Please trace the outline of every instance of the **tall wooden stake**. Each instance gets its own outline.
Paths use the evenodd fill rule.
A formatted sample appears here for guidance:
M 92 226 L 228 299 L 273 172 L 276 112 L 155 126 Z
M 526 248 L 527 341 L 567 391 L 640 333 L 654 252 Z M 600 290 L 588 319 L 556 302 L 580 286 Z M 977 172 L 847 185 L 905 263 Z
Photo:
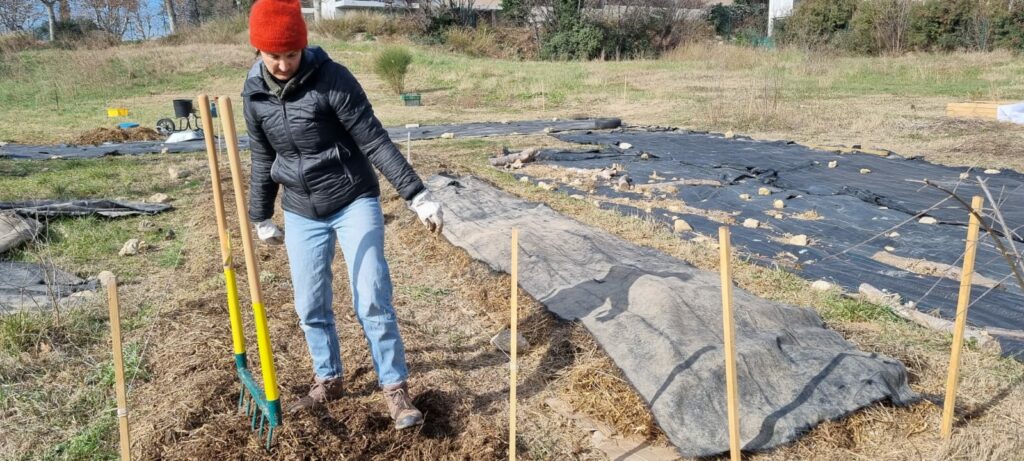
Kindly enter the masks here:
M 122 343 L 117 285 L 117 280 L 115 276 L 107 283 L 109 315 L 111 331 L 115 380 L 115 389 L 117 404 L 117 417 L 119 426 L 120 454 L 123 461 L 131 460 L 130 447 L 129 428 L 127 414 L 127 406 Z
M 728 424 L 731 461 L 741 461 L 741 441 L 740 437 L 738 388 L 736 372 L 735 329 L 733 318 L 733 291 L 732 286 L 730 230 L 728 226 L 721 226 L 719 230 L 720 244 L 720 268 L 723 312 L 723 333 L 725 349 Z
M 510 310 L 510 350 L 511 354 L 510 369 L 510 398 L 509 421 L 509 459 L 513 461 L 517 460 L 516 451 L 516 445 L 517 407 L 516 403 L 517 383 L 517 340 L 518 306 L 518 229 L 512 229 L 511 240 L 511 287 Z
M 984 201 L 981 196 L 973 196 L 972 207 L 975 213 L 971 213 L 968 230 L 964 262 L 961 275 L 961 279 L 954 330 L 954 334 L 948 375 L 941 430 L 941 434 L 944 439 L 949 439 L 952 432 L 956 395 L 958 389 L 960 360 L 972 284 L 972 278 L 976 254 L 980 223 L 975 214 L 981 214 Z
M 542 81 L 542 110 L 546 112 L 546 86 L 545 82 Z
M 411 132 L 407 132 L 407 159 L 409 164 L 412 165 L 413 163 L 412 153 L 411 142 Z

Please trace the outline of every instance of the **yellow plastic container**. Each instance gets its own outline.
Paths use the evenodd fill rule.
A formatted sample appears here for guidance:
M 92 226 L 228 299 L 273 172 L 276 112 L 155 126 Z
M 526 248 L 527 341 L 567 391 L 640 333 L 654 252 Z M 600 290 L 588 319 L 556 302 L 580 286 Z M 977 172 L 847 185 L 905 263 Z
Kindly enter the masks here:
M 107 108 L 107 116 L 112 118 L 113 117 L 117 117 L 119 112 L 117 108 Z
M 111 118 L 116 117 L 123 117 L 128 116 L 128 108 L 119 107 L 117 108 L 107 108 L 107 116 Z

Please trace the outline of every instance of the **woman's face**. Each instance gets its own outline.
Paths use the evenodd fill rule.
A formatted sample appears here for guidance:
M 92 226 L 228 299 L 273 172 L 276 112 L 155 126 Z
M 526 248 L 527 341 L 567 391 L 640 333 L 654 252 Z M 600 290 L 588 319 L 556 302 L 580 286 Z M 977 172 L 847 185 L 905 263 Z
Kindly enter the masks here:
M 297 72 L 302 56 L 302 50 L 294 50 L 283 53 L 273 53 L 261 51 L 260 55 L 265 66 L 273 77 L 279 80 L 288 80 Z

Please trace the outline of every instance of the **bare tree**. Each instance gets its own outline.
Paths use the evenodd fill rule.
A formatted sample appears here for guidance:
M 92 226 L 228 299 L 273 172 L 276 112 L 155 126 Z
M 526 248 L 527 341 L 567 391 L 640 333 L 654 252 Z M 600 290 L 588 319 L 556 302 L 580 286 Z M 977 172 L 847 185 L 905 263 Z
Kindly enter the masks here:
M 37 11 L 33 6 L 33 0 L 0 0 L 0 30 L 13 31 L 19 31 L 24 30 L 29 21 L 34 17 Z
M 169 34 L 174 34 L 176 31 L 177 20 L 173 0 L 163 0 L 163 4 L 167 20 L 168 30 Z
M 873 34 L 879 50 L 884 50 L 892 54 L 898 54 L 902 53 L 906 45 L 910 22 L 911 12 L 913 5 L 912 0 L 875 0 L 879 13 L 875 22 Z
M 132 16 L 139 8 L 139 4 L 137 0 L 83 0 L 83 5 L 93 13 L 93 18 L 99 28 L 119 39 L 123 39 L 128 29 Z
M 49 39 L 51 42 L 55 41 L 55 30 L 56 20 L 55 5 L 58 0 L 39 0 L 43 4 L 47 11 L 48 17 L 48 23 Z

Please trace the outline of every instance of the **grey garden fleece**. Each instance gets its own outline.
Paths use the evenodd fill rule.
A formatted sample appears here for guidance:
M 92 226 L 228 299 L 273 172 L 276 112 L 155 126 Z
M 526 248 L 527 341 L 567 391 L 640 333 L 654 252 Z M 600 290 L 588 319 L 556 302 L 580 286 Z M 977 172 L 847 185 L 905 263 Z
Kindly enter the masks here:
M 543 204 L 526 202 L 472 177 L 433 176 L 426 185 L 444 206 L 446 239 L 497 270 L 509 271 L 511 228 L 520 229 L 520 286 L 559 317 L 583 323 L 649 405 L 659 424 L 683 456 L 710 456 L 728 451 L 720 282 L 717 274 L 700 270 L 666 254 L 631 243 L 558 214 Z M 842 417 L 860 408 L 882 401 L 905 404 L 919 399 L 908 385 L 906 368 L 894 359 L 859 350 L 835 332 L 827 329 L 817 312 L 761 299 L 745 291 L 735 289 L 735 304 L 742 445 L 745 450 L 764 450 L 794 440 L 818 423 Z

